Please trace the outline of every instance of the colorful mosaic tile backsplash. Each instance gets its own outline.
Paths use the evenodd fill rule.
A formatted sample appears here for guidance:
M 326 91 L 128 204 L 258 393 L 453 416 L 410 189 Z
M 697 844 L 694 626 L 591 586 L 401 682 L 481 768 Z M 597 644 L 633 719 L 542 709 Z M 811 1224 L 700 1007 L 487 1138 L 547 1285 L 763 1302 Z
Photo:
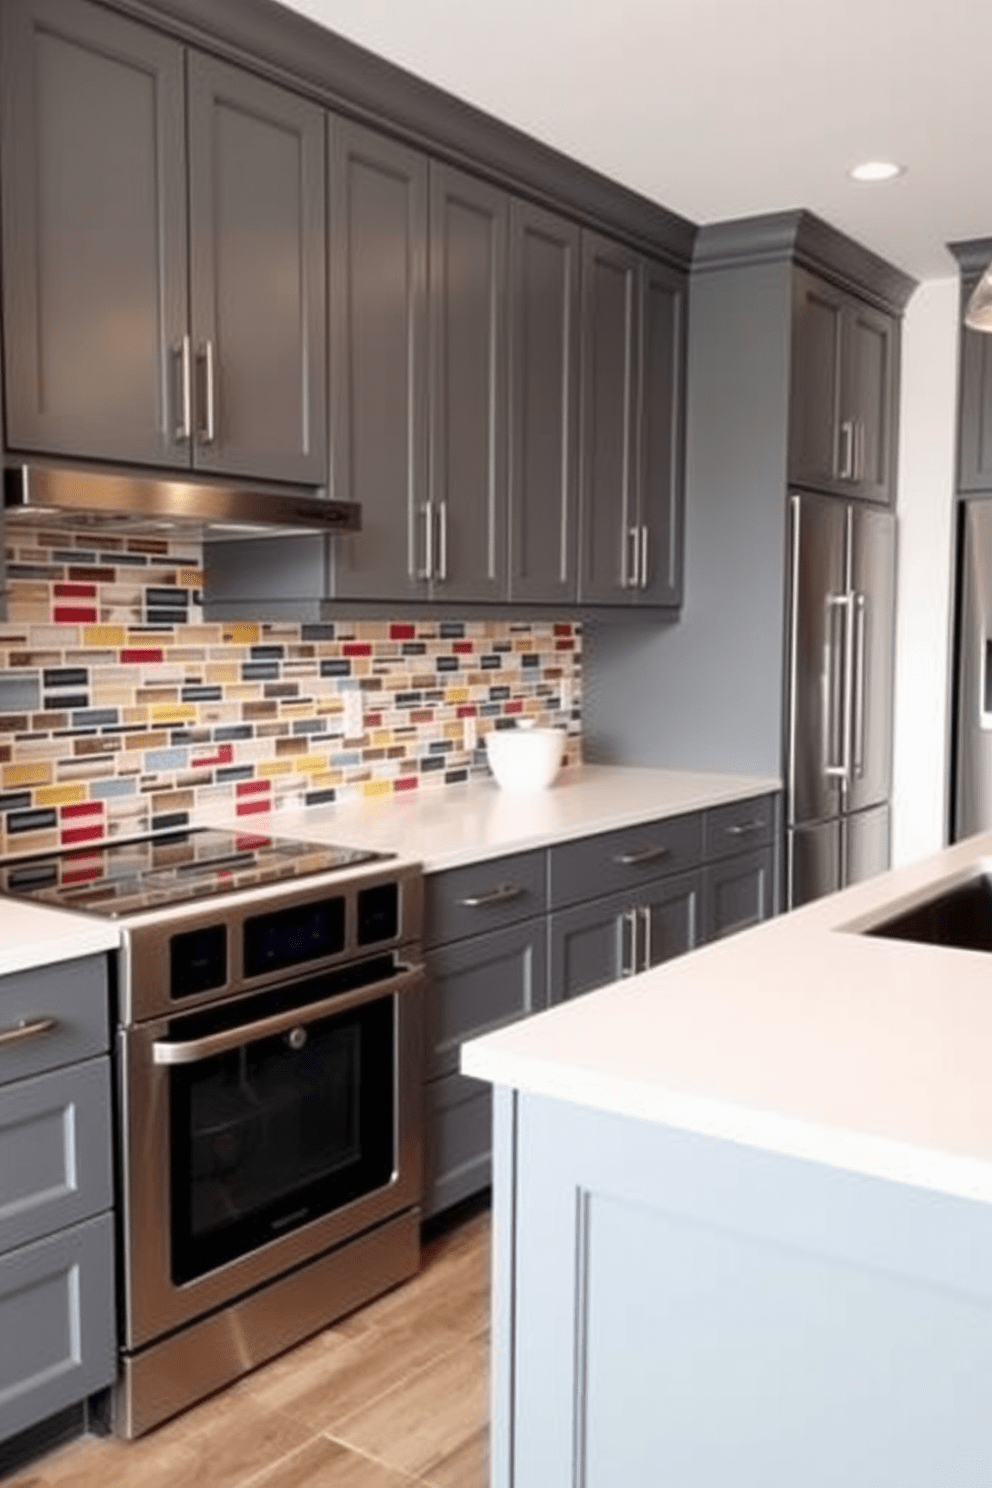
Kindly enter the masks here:
M 194 824 L 227 809 L 256 822 L 279 807 L 442 787 L 487 774 L 482 737 L 492 727 L 508 727 L 521 717 L 569 728 L 567 763 L 581 756 L 581 631 L 577 623 L 428 619 L 404 622 L 343 620 L 317 624 L 204 622 L 201 609 L 202 555 L 196 543 L 140 537 L 116 538 L 37 528 L 7 534 L 8 620 L 0 625 L 0 855 L 29 853 Z

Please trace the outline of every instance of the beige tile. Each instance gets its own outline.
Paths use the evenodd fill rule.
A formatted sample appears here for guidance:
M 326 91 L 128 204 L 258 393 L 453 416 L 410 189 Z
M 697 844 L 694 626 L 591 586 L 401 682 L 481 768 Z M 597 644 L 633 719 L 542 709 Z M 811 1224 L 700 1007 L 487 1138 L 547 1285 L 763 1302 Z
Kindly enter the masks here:
M 456 1450 L 426 1470 L 421 1480 L 433 1488 L 489 1488 L 489 1428 L 487 1424 L 478 1430 Z
M 333 1429 L 333 1438 L 411 1475 L 425 1477 L 431 1468 L 465 1448 L 486 1424 L 488 1408 L 488 1351 L 485 1339 L 471 1339 L 402 1381 L 375 1400 L 339 1421 Z
M 195 1461 L 176 1440 L 156 1433 L 135 1444 L 89 1437 L 69 1445 L 45 1458 L 37 1465 L 5 1482 L 4 1488 L 138 1488 L 175 1488 L 179 1484 L 194 1483 Z

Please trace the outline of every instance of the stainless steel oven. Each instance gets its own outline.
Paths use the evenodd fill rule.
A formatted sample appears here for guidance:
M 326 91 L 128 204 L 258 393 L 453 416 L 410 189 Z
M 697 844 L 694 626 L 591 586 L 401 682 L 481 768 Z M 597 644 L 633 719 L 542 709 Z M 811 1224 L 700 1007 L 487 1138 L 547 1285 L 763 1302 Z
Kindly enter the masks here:
M 118 960 L 119 1268 L 121 1359 L 112 1420 L 118 1434 L 134 1437 L 417 1270 L 422 1189 L 423 971 L 420 954 L 422 890 L 419 866 L 375 859 L 326 866 L 319 850 L 271 839 L 214 835 L 211 844 L 192 833 L 152 848 L 152 861 L 132 880 L 106 848 L 98 872 L 85 874 L 86 855 L 59 858 L 55 886 L 40 861 L 5 871 L 6 883 L 76 908 L 116 906 L 123 942 Z

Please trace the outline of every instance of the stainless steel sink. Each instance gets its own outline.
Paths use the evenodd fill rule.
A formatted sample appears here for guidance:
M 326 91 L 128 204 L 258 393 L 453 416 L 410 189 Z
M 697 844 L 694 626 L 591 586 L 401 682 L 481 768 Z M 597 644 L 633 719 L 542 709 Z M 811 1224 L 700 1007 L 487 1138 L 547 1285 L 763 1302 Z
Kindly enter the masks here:
M 992 873 L 982 872 L 957 883 L 930 898 L 867 930 L 870 935 L 978 951 L 992 951 Z

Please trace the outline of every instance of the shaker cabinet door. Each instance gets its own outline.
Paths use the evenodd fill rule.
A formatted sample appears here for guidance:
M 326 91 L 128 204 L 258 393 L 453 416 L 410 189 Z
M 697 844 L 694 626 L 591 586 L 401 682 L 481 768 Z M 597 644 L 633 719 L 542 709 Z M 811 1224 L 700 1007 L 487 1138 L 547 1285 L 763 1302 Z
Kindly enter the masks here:
M 965 492 L 992 490 L 992 338 L 987 333 L 972 330 L 962 325 L 960 335 L 958 466 L 958 489 Z M 974 288 L 975 278 L 963 281 L 962 289 L 964 305 Z
M 492 601 L 506 597 L 506 301 L 508 198 L 500 191 L 450 167 L 430 163 L 429 335 L 431 350 L 431 511 L 434 530 L 428 564 L 434 597 L 445 600 Z
M 527 202 L 512 202 L 510 224 L 509 593 L 511 600 L 574 603 L 576 595 L 579 397 L 579 291 L 580 231 L 574 223 Z
M 682 558 L 684 402 L 683 379 L 686 352 L 685 277 L 657 263 L 645 263 L 642 274 L 640 373 L 638 408 L 638 486 L 640 534 L 638 548 L 637 603 L 678 606 L 682 592 Z
M 331 464 L 333 496 L 362 504 L 362 533 L 335 537 L 333 598 L 425 599 L 428 551 L 427 464 L 427 250 L 428 158 L 368 129 L 331 119 L 330 215 Z
M 191 320 L 194 394 L 194 462 L 198 468 L 270 480 L 322 484 L 326 479 L 326 296 L 324 116 L 319 106 L 206 55 L 189 53 Z
M 810 489 L 844 492 L 839 472 L 843 458 L 853 459 L 853 446 L 847 451 L 840 451 L 841 395 L 845 295 L 834 286 L 801 269 L 796 269 L 794 281 L 792 361 L 792 385 L 790 403 L 789 479 L 795 485 Z
M 0 137 L 3 235 L 3 294 L 7 448 L 169 466 L 189 463 L 189 443 L 184 426 L 181 361 L 187 322 L 186 180 L 183 51 L 177 43 L 83 0 L 3 0 L 0 17 L 3 76 Z
M 895 320 L 883 312 L 863 303 L 852 301 L 846 319 L 845 416 L 853 421 L 853 474 L 846 486 L 851 495 L 879 503 L 888 503 L 894 490 L 896 402 L 898 382 L 898 332 Z

